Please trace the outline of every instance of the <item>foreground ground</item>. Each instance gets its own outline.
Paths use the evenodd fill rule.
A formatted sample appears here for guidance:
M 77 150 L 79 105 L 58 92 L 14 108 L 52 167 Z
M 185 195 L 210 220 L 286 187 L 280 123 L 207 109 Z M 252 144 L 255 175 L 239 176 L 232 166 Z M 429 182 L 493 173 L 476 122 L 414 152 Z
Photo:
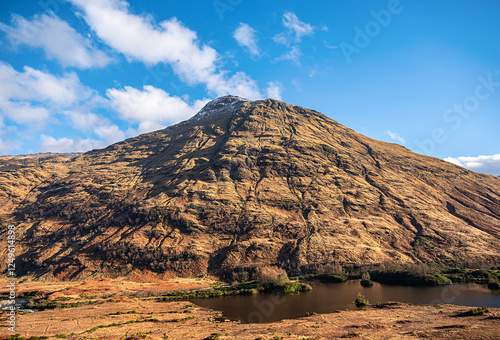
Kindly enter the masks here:
M 181 289 L 209 287 L 214 281 L 202 280 L 175 279 L 170 281 L 141 283 L 131 281 L 105 280 L 82 283 L 41 283 L 33 282 L 20 285 L 20 293 L 37 290 L 50 295 L 49 299 L 64 304 L 83 302 L 79 307 L 52 309 L 30 313 L 18 313 L 16 331 L 24 338 L 45 336 L 51 338 L 88 339 L 250 339 L 323 339 L 349 338 L 372 339 L 500 339 L 500 309 L 490 309 L 487 314 L 471 316 L 457 316 L 472 308 L 451 305 L 417 306 L 394 304 L 379 308 L 369 306 L 357 311 L 340 311 L 335 313 L 309 316 L 297 319 L 263 324 L 243 324 L 222 320 L 217 312 L 196 306 L 186 301 L 161 302 L 155 297 L 146 297 L 141 292 L 148 291 L 152 294 Z M 0 317 L 0 338 L 4 339 L 13 335 L 7 329 L 5 311 Z

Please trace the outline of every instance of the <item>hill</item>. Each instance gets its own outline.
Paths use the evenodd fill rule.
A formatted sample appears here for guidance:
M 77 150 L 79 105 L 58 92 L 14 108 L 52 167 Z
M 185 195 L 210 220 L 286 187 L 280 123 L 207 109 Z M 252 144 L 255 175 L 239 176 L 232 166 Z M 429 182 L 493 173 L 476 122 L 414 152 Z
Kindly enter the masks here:
M 0 217 L 3 238 L 8 224 L 16 225 L 18 274 L 51 273 L 61 278 L 76 278 L 98 273 L 121 275 L 136 269 L 170 275 L 195 276 L 226 271 L 238 266 L 249 267 L 262 264 L 280 265 L 292 273 L 316 272 L 321 266 L 334 262 L 343 266 L 375 264 L 386 262 L 407 263 L 435 262 L 447 265 L 499 262 L 500 256 L 500 178 L 475 173 L 441 160 L 416 154 L 399 145 L 376 141 L 346 128 L 321 113 L 270 99 L 251 101 L 229 95 L 210 102 L 193 118 L 162 130 L 146 134 L 80 155 L 46 155 L 0 158 Z

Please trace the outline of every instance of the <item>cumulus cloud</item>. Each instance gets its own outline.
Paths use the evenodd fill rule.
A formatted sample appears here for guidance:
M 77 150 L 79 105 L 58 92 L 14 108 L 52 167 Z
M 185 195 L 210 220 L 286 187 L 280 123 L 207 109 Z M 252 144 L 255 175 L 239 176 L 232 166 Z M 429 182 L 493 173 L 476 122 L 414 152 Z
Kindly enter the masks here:
M 137 60 L 149 65 L 160 63 L 168 63 L 179 77 L 190 85 L 205 84 L 208 91 L 217 95 L 233 94 L 251 98 L 260 98 L 261 94 L 254 80 L 241 72 L 229 77 L 227 71 L 219 70 L 220 62 L 220 57 L 216 50 L 209 46 L 199 42 L 196 32 L 192 31 L 174 18 L 155 24 L 150 17 L 138 15 L 130 13 L 128 3 L 121 0 L 68 0 L 83 11 L 83 17 L 103 42 L 133 60 Z
M 21 143 L 17 140 L 5 140 L 0 138 L 0 153 L 5 154 L 21 149 Z
M 41 142 L 40 152 L 68 152 L 72 151 L 81 152 L 85 152 L 93 149 L 102 148 L 113 143 L 120 141 L 126 138 L 126 134 L 116 125 L 107 119 L 94 113 L 83 113 L 75 111 L 66 111 L 64 114 L 72 120 L 73 128 L 80 131 L 87 132 L 91 132 L 100 139 L 84 138 L 69 138 L 65 137 L 56 139 L 43 133 L 40 138 Z
M 23 138 L 31 138 L 31 134 L 42 130 L 48 122 L 59 124 L 71 124 L 74 129 L 92 134 L 100 139 L 74 139 L 66 138 L 56 139 L 46 135 L 42 135 L 40 151 L 51 151 L 55 152 L 68 151 L 86 151 L 93 148 L 105 146 L 125 138 L 125 133 L 108 119 L 91 112 L 92 109 L 100 109 L 109 105 L 107 100 L 98 95 L 96 91 L 83 85 L 75 73 L 66 73 L 61 76 L 48 73 L 25 66 L 23 70 L 19 72 L 8 64 L 0 62 L 0 121 L 9 120 L 20 125 L 20 131 L 15 132 Z M 6 153 L 20 148 L 21 140 L 16 143 L 0 140 L 0 152 Z M 28 128 L 29 134 L 25 135 Z
M 83 69 L 94 67 L 104 67 L 113 60 L 103 52 L 93 47 L 89 39 L 84 38 L 66 22 L 53 14 L 49 15 L 44 14 L 34 16 L 31 21 L 19 15 L 14 15 L 10 26 L 0 22 L 0 29 L 7 33 L 8 39 L 13 46 L 25 45 L 45 50 L 47 58 L 57 60 L 62 66 L 71 66 Z
M 107 94 L 112 106 L 119 114 L 121 118 L 138 123 L 138 132 L 143 133 L 164 128 L 166 125 L 184 120 L 196 114 L 209 100 L 197 100 L 191 105 L 181 98 L 176 96 L 171 96 L 163 90 L 149 85 L 145 85 L 142 90 L 127 86 L 122 89 L 108 89 Z
M 50 117 L 53 112 L 57 112 L 64 109 L 77 106 L 85 102 L 85 105 L 100 100 L 98 95 L 91 89 L 82 85 L 75 73 L 67 73 L 62 76 L 58 76 L 25 66 L 22 72 L 17 71 L 10 65 L 0 61 L 0 110 L 4 116 L 17 123 L 26 124 L 43 123 Z
M 267 93 L 267 97 L 279 100 L 283 100 L 282 99 L 281 95 L 282 89 L 281 83 L 280 83 L 276 81 L 270 81 L 272 82 L 268 82 Z
M 44 134 L 42 134 L 40 140 L 41 138 L 41 143 L 40 152 L 55 152 L 57 153 L 62 152 L 83 152 L 88 151 L 94 149 L 101 148 L 107 145 L 106 142 L 91 139 L 87 139 L 75 138 L 77 139 L 63 137 L 58 139 Z
M 18 102 L 2 99 L 0 99 L 0 110 L 4 116 L 9 118 L 17 123 L 24 124 L 39 124 L 44 125 L 50 116 L 50 112 L 46 108 L 34 106 L 28 102 Z
M 255 30 L 247 24 L 241 22 L 238 28 L 234 32 L 233 37 L 235 38 L 239 45 L 245 47 L 249 51 L 251 55 L 255 57 L 259 57 L 261 52 L 257 44 L 257 40 L 255 36 Z
M 386 132 L 392 140 L 398 141 L 402 144 L 405 144 L 405 139 L 399 134 L 395 132 L 387 131 Z
M 92 132 L 102 140 L 106 145 L 114 143 L 122 140 L 126 138 L 126 136 L 124 132 L 120 130 L 118 126 L 114 124 L 109 120 L 101 116 L 94 113 L 83 113 L 76 111 L 66 111 L 65 113 L 72 121 L 74 128 L 80 131 L 88 132 Z
M 496 154 L 494 155 L 482 155 L 474 157 L 465 157 L 465 156 L 453 158 L 454 157 L 448 157 L 443 160 L 466 168 L 473 171 L 482 173 L 489 174 L 496 176 L 500 176 L 500 154 Z

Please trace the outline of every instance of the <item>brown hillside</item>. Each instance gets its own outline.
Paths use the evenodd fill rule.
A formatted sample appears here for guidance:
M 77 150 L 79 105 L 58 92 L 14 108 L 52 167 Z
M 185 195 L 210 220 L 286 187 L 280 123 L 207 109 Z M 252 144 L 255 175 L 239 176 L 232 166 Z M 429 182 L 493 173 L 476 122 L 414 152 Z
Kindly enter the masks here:
M 228 95 L 211 102 L 192 119 L 159 131 L 143 135 L 75 157 L 60 155 L 42 157 L 34 156 L 0 158 L 0 219 L 4 227 L 11 223 L 18 227 L 18 273 L 50 271 L 63 278 L 75 278 L 105 271 L 113 275 L 124 274 L 135 268 L 160 273 L 192 276 L 240 265 L 277 264 L 293 272 L 314 269 L 316 265 L 334 261 L 344 264 L 372 264 L 384 262 L 437 262 L 449 265 L 469 261 L 491 262 L 500 260 L 500 178 L 478 174 L 435 158 L 418 155 L 401 146 L 377 141 L 356 133 L 320 113 L 274 100 L 249 101 Z

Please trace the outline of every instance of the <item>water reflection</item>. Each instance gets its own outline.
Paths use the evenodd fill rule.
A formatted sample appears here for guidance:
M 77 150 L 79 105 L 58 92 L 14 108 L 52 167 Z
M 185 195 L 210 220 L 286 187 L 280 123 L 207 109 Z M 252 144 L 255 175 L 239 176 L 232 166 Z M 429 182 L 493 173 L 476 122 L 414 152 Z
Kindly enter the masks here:
M 253 323 L 270 322 L 293 318 L 302 317 L 308 312 L 329 313 L 339 310 L 356 309 L 353 303 L 359 291 L 372 303 L 381 302 L 390 300 L 418 304 L 427 304 L 450 303 L 467 306 L 484 306 L 500 308 L 500 293 L 489 290 L 486 286 L 472 283 L 466 284 L 456 284 L 451 286 L 429 287 L 413 287 L 382 285 L 378 283 L 374 283 L 373 287 L 366 288 L 361 286 L 357 280 L 341 284 L 323 284 L 314 282 L 310 283 L 313 287 L 313 291 L 297 295 L 261 294 L 250 296 L 234 296 L 205 299 L 191 299 L 194 304 L 216 310 L 222 311 L 224 316 L 233 320 L 240 320 L 244 323 Z

